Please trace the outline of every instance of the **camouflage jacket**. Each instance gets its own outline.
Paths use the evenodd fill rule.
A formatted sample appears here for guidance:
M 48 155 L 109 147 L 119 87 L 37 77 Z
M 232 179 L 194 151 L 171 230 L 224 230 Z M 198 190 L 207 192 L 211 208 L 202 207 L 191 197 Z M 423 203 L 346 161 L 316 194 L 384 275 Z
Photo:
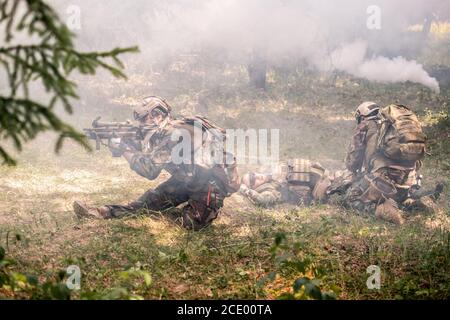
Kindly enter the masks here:
M 286 182 L 281 183 L 277 181 L 273 180 L 266 183 L 253 190 L 254 189 L 249 190 L 247 195 L 252 202 L 257 205 L 264 207 L 270 207 L 282 203 L 289 203 L 295 205 L 305 204 L 309 204 L 312 199 L 312 189 L 307 186 L 296 186 L 290 185 Z
M 377 142 L 379 125 L 376 120 L 367 120 L 361 122 L 356 128 L 351 140 L 345 160 L 346 168 L 353 173 L 365 171 L 370 171 L 370 162 L 377 152 Z
M 193 192 L 202 190 L 210 182 L 217 184 L 220 190 L 227 194 L 231 194 L 239 189 L 239 178 L 237 172 L 237 167 L 233 156 L 224 152 L 223 161 L 220 163 L 213 163 L 204 157 L 198 159 L 195 154 L 194 126 L 183 119 L 179 120 L 171 120 L 159 129 L 148 133 L 144 140 L 143 152 L 136 152 L 131 159 L 130 164 L 130 168 L 140 175 L 150 180 L 156 179 L 163 170 L 167 171 L 174 178 L 187 184 L 192 187 Z M 173 141 L 173 136 L 180 128 L 183 132 L 188 134 L 191 140 L 191 154 L 183 157 L 184 161 L 175 161 L 172 158 L 172 152 L 179 152 L 179 150 L 174 150 L 182 140 Z M 208 142 L 203 140 L 201 148 Z
M 250 189 L 247 195 L 252 202 L 257 205 L 264 207 L 269 207 L 282 202 L 286 195 L 283 196 L 282 191 L 284 191 L 282 186 L 283 185 L 273 180 L 272 181 L 265 183 L 257 188 L 253 189 Z
M 348 170 L 355 174 L 363 172 L 368 173 L 379 173 L 394 181 L 396 185 L 412 186 L 415 182 L 416 170 L 420 168 L 421 163 L 407 164 L 392 160 L 386 157 L 377 149 L 379 124 L 377 120 L 365 120 L 360 123 L 355 130 L 345 159 L 345 164 Z

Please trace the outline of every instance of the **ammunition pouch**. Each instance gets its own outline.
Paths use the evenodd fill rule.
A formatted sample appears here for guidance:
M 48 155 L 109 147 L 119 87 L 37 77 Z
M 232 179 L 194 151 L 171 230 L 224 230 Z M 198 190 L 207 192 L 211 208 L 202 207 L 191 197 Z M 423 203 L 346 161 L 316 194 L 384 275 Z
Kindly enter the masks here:
M 308 186 L 313 187 L 322 177 L 325 173 L 325 169 L 318 163 L 312 163 L 311 161 L 304 159 L 294 159 L 288 161 L 287 168 L 287 173 L 286 178 L 287 182 L 291 185 L 297 185 Z
M 187 205 L 183 209 L 183 226 L 188 229 L 199 230 L 211 224 L 213 220 L 215 220 L 219 214 L 220 206 L 215 207 L 213 206 L 208 206 L 206 203 L 192 200 L 189 200 Z
M 373 202 L 379 202 L 383 198 L 390 198 L 394 197 L 397 191 L 395 185 L 391 182 L 380 176 L 375 176 L 370 174 L 364 176 L 362 184 L 363 184 L 364 191 L 360 198 L 362 202 L 366 203 Z

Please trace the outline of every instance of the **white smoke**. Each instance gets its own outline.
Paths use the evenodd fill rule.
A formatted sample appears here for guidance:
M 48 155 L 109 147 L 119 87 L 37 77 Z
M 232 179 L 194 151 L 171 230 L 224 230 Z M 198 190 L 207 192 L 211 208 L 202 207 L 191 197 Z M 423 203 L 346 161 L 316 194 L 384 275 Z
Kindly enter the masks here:
M 374 3 L 380 7 L 382 29 L 373 31 L 367 28 L 367 8 L 375 2 L 371 0 L 344 0 L 340 1 L 318 0 L 175 0 L 168 1 L 140 0 L 125 2 L 118 0 L 105 0 L 93 2 L 89 0 L 57 0 L 58 6 L 64 16 L 68 3 L 81 6 L 83 28 L 80 32 L 80 38 L 84 44 L 92 44 L 93 48 L 109 48 L 111 43 L 122 46 L 138 44 L 143 55 L 131 58 L 144 65 L 155 61 L 169 59 L 181 54 L 221 53 L 220 58 L 232 59 L 239 64 L 246 64 L 252 52 L 257 51 L 263 54 L 269 64 L 278 65 L 287 62 L 306 61 L 322 70 L 342 70 L 371 81 L 388 82 L 404 82 L 408 81 L 420 83 L 439 93 L 438 82 L 429 76 L 421 65 L 413 60 L 408 60 L 402 56 L 418 57 L 420 53 L 413 51 L 424 44 L 410 32 L 406 34 L 408 26 L 422 22 L 427 13 L 441 10 L 443 0 L 378 0 Z M 368 57 L 368 52 L 380 52 L 378 56 Z M 387 58 L 380 55 L 398 56 L 394 58 Z
M 210 0 L 193 9 L 182 6 L 169 6 L 165 15 L 157 14 L 151 23 L 160 31 L 155 37 L 156 43 L 163 44 L 173 51 L 186 50 L 194 50 L 199 47 L 211 47 L 220 48 L 237 55 L 244 55 L 254 48 L 262 49 L 268 61 L 275 63 L 284 58 L 303 59 L 322 70 L 341 70 L 370 81 L 393 83 L 410 81 L 421 84 L 439 93 L 439 85 L 436 79 L 430 77 L 421 64 L 413 60 L 409 61 L 401 56 L 391 59 L 381 56 L 367 57 L 369 46 L 367 41 L 353 39 L 350 30 L 357 26 L 343 24 L 342 30 L 336 30 L 335 17 L 332 10 L 337 7 L 328 3 L 326 8 L 299 2 L 286 4 L 274 1 L 263 2 L 250 0 L 244 2 L 236 0 Z M 364 7 L 356 6 L 355 12 L 349 14 L 353 17 L 359 16 L 361 24 L 367 18 Z M 346 44 L 338 46 L 339 39 L 347 39 Z M 177 37 L 178 41 L 167 42 Z M 171 16 L 170 22 L 166 16 Z
M 343 45 L 331 53 L 331 67 L 343 71 L 347 72 L 355 76 L 367 79 L 370 81 L 384 82 L 386 83 L 405 82 L 409 81 L 421 84 L 431 89 L 436 93 L 440 92 L 439 84 L 435 78 L 430 77 L 421 64 L 413 60 L 409 61 L 401 56 L 391 59 L 381 56 L 376 56 L 366 59 L 368 45 L 366 41 L 359 40 Z

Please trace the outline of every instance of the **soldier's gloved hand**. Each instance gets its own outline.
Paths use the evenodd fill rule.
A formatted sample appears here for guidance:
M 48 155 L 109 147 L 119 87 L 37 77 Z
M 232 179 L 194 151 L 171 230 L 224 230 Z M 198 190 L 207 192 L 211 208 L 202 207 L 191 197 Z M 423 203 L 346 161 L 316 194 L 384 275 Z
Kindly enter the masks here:
M 113 138 L 109 140 L 108 147 L 111 152 L 113 157 L 121 157 L 126 150 L 126 148 L 125 148 L 121 138 Z
M 251 193 L 253 190 L 248 187 L 244 184 L 243 183 L 239 189 L 239 192 L 243 195 L 247 197 L 248 197 L 252 194 Z
M 241 184 L 239 191 L 239 193 L 245 196 L 249 196 L 248 195 L 250 191 L 250 190 L 245 184 Z

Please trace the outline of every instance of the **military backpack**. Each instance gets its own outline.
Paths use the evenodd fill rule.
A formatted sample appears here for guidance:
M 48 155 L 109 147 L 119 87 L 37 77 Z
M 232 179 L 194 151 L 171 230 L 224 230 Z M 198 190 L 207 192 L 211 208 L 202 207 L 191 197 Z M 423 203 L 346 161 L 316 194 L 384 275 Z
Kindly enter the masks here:
M 325 170 L 319 163 L 315 163 L 305 159 L 294 159 L 288 161 L 287 166 L 287 171 L 286 178 L 287 182 L 291 185 L 302 185 L 307 186 L 314 187 L 317 182 L 324 174 Z
M 381 125 L 377 142 L 377 149 L 388 158 L 395 161 L 404 162 L 413 162 L 423 160 L 426 150 L 426 136 L 423 132 L 421 125 L 417 117 L 408 107 L 401 105 L 390 105 L 380 110 L 381 118 Z

